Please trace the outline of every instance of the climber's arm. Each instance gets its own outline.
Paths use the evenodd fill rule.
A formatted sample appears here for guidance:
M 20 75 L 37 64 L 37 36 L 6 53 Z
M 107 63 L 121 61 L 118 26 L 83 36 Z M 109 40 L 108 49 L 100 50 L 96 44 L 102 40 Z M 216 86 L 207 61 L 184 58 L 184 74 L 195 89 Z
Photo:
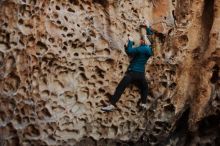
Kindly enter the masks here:
M 153 55 L 153 51 L 151 47 L 148 45 L 144 46 L 145 47 L 147 48 L 144 49 L 142 48 L 143 46 L 142 46 L 134 48 L 132 46 L 133 42 L 131 40 L 130 42 L 129 40 L 128 45 L 126 52 L 128 55 L 135 55 L 139 53 L 141 54 L 145 54 L 149 56 L 152 56 Z
M 146 30 L 146 34 L 149 35 L 153 35 L 154 33 L 153 29 L 149 26 L 149 28 L 147 25 Z
M 154 31 L 150 25 L 150 22 L 148 20 L 144 20 L 144 22 L 139 26 L 141 27 L 145 27 L 146 29 L 146 34 L 149 35 L 153 35 L 154 33 Z
M 133 55 L 138 53 L 139 49 L 137 48 L 133 48 L 133 42 L 130 40 L 129 39 L 127 47 L 126 52 L 128 55 Z
M 146 52 L 146 53 L 148 56 L 152 56 L 153 54 L 153 50 L 151 46 L 145 46 L 147 47 Z

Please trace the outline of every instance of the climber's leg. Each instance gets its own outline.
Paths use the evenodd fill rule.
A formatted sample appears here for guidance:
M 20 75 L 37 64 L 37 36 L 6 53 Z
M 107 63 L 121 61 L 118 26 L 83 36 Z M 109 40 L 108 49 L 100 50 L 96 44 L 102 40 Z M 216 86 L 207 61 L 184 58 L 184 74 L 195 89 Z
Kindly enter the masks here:
M 141 99 L 141 104 L 146 104 L 146 101 L 148 93 L 148 86 L 144 73 L 140 75 L 136 81 L 136 84 L 140 91 Z
M 116 89 L 114 94 L 111 98 L 110 100 L 110 104 L 106 106 L 101 108 L 102 111 L 104 111 L 108 112 L 113 111 L 116 107 L 116 102 L 118 101 L 126 87 L 133 81 L 133 73 L 131 72 L 127 72 L 124 77 L 120 82 Z
M 117 87 L 115 91 L 113 96 L 111 97 L 110 101 L 112 105 L 116 105 L 117 102 L 120 98 L 122 94 L 126 88 L 133 80 L 133 72 L 128 72 L 120 82 Z

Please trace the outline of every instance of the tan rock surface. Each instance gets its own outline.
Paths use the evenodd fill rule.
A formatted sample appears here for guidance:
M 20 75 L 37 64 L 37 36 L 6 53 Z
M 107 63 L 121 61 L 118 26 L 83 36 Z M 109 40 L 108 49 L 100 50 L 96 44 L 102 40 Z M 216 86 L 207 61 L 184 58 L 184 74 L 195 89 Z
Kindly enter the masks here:
M 0 0 L 0 145 L 65 145 L 88 146 L 121 146 L 166 145 L 181 146 L 208 145 L 215 146 L 220 145 L 220 78 L 220 41 L 219 37 L 220 13 L 220 1 L 216 0 L 123 0 Z M 139 23 L 146 18 L 150 20 L 154 28 L 159 31 L 158 35 L 153 36 L 155 43 L 155 54 L 148 62 L 146 69 L 146 76 L 148 80 L 150 89 L 148 100 L 149 110 L 140 112 L 136 106 L 140 96 L 136 87 L 131 86 L 126 90 L 118 104 L 119 110 L 111 113 L 104 113 L 100 111 L 101 107 L 108 102 L 108 98 L 112 95 L 118 83 L 123 76 L 129 63 L 129 59 L 124 52 L 124 47 L 128 33 L 133 36 L 137 46 L 139 38 Z

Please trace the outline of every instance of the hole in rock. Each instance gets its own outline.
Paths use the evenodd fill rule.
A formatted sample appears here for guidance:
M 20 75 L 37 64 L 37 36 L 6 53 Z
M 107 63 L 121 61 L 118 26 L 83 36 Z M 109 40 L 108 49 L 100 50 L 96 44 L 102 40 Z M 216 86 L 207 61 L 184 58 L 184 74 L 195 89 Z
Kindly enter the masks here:
M 79 1 L 77 0 L 69 0 L 69 2 L 75 5 L 79 5 Z
M 154 127 L 153 131 L 158 135 L 161 131 L 162 133 L 162 130 L 156 127 Z
M 88 37 L 86 41 L 87 42 L 91 42 L 91 37 Z
M 24 26 L 29 28 L 32 29 L 33 29 L 33 26 L 29 24 L 25 24 Z
M 83 10 L 84 10 L 84 8 L 82 4 L 80 4 L 80 9 Z
M 98 81 L 97 83 L 101 85 L 103 85 L 103 81 Z
M 107 48 L 105 48 L 104 51 L 104 55 L 110 55 L 110 50 Z
M 97 3 L 103 6 L 103 7 L 107 7 L 109 5 L 108 0 L 93 0 L 93 2 Z
M 86 37 L 86 33 L 84 31 L 82 34 L 83 37 Z
M 20 84 L 20 80 L 19 76 L 15 75 L 17 74 L 11 73 L 10 73 L 9 77 L 5 82 L 3 85 L 3 89 L 4 91 L 9 93 L 14 92 L 16 92 Z
M 85 71 L 84 67 L 79 67 L 79 70 L 83 72 Z
M 7 116 L 6 115 L 8 114 L 4 113 L 6 112 L 0 111 L 0 117 L 1 121 L 5 121 L 5 119 Z
M 16 63 L 15 58 L 12 56 L 8 57 L 8 59 L 6 61 L 6 65 L 5 63 L 6 69 L 10 69 L 14 67 Z
M 105 90 L 101 88 L 99 88 L 99 92 L 101 93 L 105 93 Z
M 168 82 L 162 81 L 164 82 L 160 82 L 161 85 L 166 88 L 168 84 L 166 83 Z
M 209 35 L 213 24 L 214 16 L 214 2 L 216 1 L 212 0 L 205 0 L 204 5 L 204 7 L 202 15 L 202 30 L 203 32 L 202 37 L 203 35 L 202 39 L 203 45 L 202 43 L 202 48 L 206 49 L 207 47 L 208 49 Z
M 55 42 L 54 38 L 49 38 L 49 42 L 54 43 Z
M 171 104 L 164 106 L 165 113 L 166 112 L 170 112 L 174 113 L 175 112 L 175 108 L 173 104 Z
M 4 61 L 4 53 L 2 52 L 0 52 L 0 66 L 2 66 Z
M 91 78 L 95 80 L 97 79 L 96 76 L 97 75 L 92 75 Z
M 39 128 L 32 124 L 28 126 L 25 128 L 24 136 L 25 135 L 33 137 L 39 136 L 40 134 Z
M 170 98 L 166 100 L 166 103 L 171 103 L 171 99 Z
M 135 13 L 138 13 L 137 9 L 133 9 L 134 14 Z
M 176 85 L 176 83 L 173 83 L 169 85 L 169 87 L 171 90 L 175 89 Z
M 213 73 L 211 79 L 210 78 L 211 83 L 215 84 L 219 79 L 220 81 L 220 78 L 218 74 L 219 74 L 220 69 L 218 65 L 217 64 L 213 67 L 212 71 Z
M 72 43 L 72 48 L 77 48 L 77 44 L 76 43 Z
M 63 51 L 67 51 L 67 47 L 65 46 L 63 46 L 62 49 Z
M 56 13 L 54 13 L 53 16 L 55 19 L 59 17 L 60 16 Z
M 67 46 L 68 46 L 68 43 L 65 41 L 63 44 Z
M 32 35 L 29 39 L 29 42 L 35 42 L 35 39 Z
M 114 59 L 108 58 L 107 60 L 106 58 L 106 63 L 109 64 L 114 64 Z
M 209 34 L 210 31 L 213 23 L 214 13 L 214 0 L 205 0 L 203 13 L 202 16 L 202 21 L 204 25 L 205 26 L 206 26 L 205 30 L 206 28 Z M 210 21 L 207 21 L 208 20 Z
M 166 35 L 162 33 L 158 32 L 155 32 L 155 35 L 159 38 L 160 42 L 164 43 L 166 38 Z
M 96 70 L 95 70 L 97 74 L 100 78 L 104 78 L 104 71 L 97 67 L 96 66 Z
M 186 46 L 188 41 L 188 36 L 187 35 L 183 35 L 178 38 L 179 43 L 183 46 Z
M 167 129 L 165 128 L 170 126 L 169 125 L 167 122 L 163 121 L 156 121 L 155 124 L 156 126 L 162 128 Z
M 42 110 L 38 112 L 38 115 L 40 119 L 46 118 L 47 117 L 51 117 L 52 116 L 48 110 L 47 108 L 43 108 Z
M 108 92 L 107 91 L 104 95 L 109 99 L 110 99 L 112 95 Z
M 70 8 L 68 8 L 67 11 L 74 13 L 75 13 L 75 10 L 74 10 Z
M 23 20 L 24 19 L 19 19 L 18 23 L 21 25 L 24 23 Z
M 58 22 L 56 23 L 61 24 L 61 21 L 59 20 L 56 21 Z
M 68 19 L 65 15 L 64 18 L 67 22 L 68 20 Z
M 74 56 L 79 56 L 79 54 L 78 53 L 74 53 Z
M 68 33 L 67 36 L 68 37 L 73 37 L 73 34 L 72 33 Z
M 84 73 L 80 73 L 80 76 L 83 81 L 87 81 L 88 79 Z
M 37 47 L 37 55 L 39 55 L 46 52 L 48 50 L 47 46 L 43 43 L 44 42 L 38 41 L 36 45 Z
M 60 7 L 58 6 L 54 7 L 57 9 L 55 10 L 60 10 Z
M 62 29 L 66 32 L 69 30 L 67 29 L 69 28 L 65 27 Z

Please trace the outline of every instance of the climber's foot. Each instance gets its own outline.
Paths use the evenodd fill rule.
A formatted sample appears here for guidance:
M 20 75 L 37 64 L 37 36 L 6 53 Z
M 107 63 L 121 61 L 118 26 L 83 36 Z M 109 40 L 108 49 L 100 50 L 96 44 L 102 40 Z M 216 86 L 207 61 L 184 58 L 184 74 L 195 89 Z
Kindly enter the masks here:
M 116 109 L 116 107 L 114 105 L 110 104 L 106 106 L 101 108 L 101 110 L 106 112 L 110 112 Z
M 146 103 L 144 104 L 145 103 L 140 103 L 139 106 L 141 110 L 145 110 L 149 109 L 148 105 Z

